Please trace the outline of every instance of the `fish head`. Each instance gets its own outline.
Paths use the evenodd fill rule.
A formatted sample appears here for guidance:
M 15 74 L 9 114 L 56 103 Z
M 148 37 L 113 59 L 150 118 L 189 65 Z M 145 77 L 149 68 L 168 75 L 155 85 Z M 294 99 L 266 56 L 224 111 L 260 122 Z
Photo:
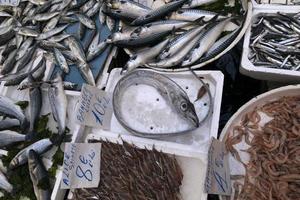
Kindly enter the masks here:
M 123 72 L 129 72 L 133 70 L 139 66 L 140 66 L 141 62 L 142 62 L 140 58 L 136 55 L 133 55 L 123 68 Z
M 199 126 L 199 120 L 196 113 L 194 105 L 190 101 L 186 95 L 180 94 L 177 97 L 173 96 L 173 102 L 178 113 L 192 125 L 196 128 L 197 127 Z M 172 99 L 172 94 L 171 97 Z

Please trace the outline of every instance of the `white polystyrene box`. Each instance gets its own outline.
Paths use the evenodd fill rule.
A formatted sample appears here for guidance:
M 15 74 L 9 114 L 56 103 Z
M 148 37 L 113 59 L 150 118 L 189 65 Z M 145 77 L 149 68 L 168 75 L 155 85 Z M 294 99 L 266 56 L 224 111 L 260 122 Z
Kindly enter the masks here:
M 207 153 L 210 137 L 217 137 L 221 104 L 223 85 L 223 74 L 218 71 L 195 71 L 199 77 L 203 77 L 203 81 L 209 84 L 209 87 L 213 98 L 212 113 L 204 122 L 200 127 L 187 134 L 181 136 L 169 137 L 161 139 L 151 139 L 152 143 L 155 144 L 161 140 L 170 147 L 171 146 L 178 150 L 183 149 L 189 149 L 201 153 Z M 199 80 L 195 78 L 193 74 L 189 71 L 185 72 L 160 72 L 176 82 L 187 94 L 193 103 L 196 98 L 197 94 L 201 84 Z M 146 101 L 153 98 L 154 103 L 152 109 L 150 106 L 149 110 L 162 106 L 163 101 L 159 106 L 155 100 L 158 97 L 155 89 L 146 85 L 142 85 L 139 87 L 134 88 L 130 91 L 128 88 L 128 93 L 136 93 L 139 98 Z M 105 91 L 112 93 L 116 84 L 121 77 L 120 73 L 121 69 L 117 68 L 112 70 L 106 85 Z M 194 103 L 198 117 L 203 117 L 203 114 L 209 106 L 209 102 L 208 93 L 198 102 Z M 133 135 L 122 127 L 113 114 L 109 131 L 123 135 Z M 98 133 L 102 131 L 101 129 L 93 128 L 91 132 L 94 133 Z M 173 118 L 167 119 L 161 124 L 172 123 Z M 128 99 L 126 103 L 132 103 Z M 206 106 L 203 105 L 207 102 Z M 158 115 L 153 117 L 159 117 Z M 148 124 L 146 124 L 147 128 Z
M 240 68 L 240 72 L 245 75 L 249 76 L 256 79 L 273 81 L 286 82 L 300 82 L 300 71 L 297 71 L 281 69 L 270 68 L 261 66 L 260 67 L 256 67 L 248 58 L 250 51 L 249 45 L 250 45 L 251 30 L 251 26 L 257 17 L 263 15 L 273 14 L 278 12 L 278 11 L 282 12 L 295 13 L 300 12 L 300 7 L 298 6 L 272 6 L 272 9 L 264 9 L 254 8 L 253 14 L 250 25 L 249 26 L 244 37 L 243 51 L 242 56 Z

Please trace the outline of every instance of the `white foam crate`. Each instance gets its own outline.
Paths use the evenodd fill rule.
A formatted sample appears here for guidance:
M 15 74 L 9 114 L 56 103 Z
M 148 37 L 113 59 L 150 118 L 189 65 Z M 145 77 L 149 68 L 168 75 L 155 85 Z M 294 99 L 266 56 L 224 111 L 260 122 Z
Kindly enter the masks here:
M 275 9 L 280 7 L 280 10 L 283 11 L 284 11 L 290 8 L 291 7 L 300 7 L 300 5 L 294 5 L 291 0 L 261 0 L 261 3 L 259 3 L 255 0 L 251 0 L 254 9 Z
M 278 12 L 279 10 L 280 12 L 295 13 L 300 12 L 300 7 L 298 6 L 288 6 L 290 7 L 285 6 L 284 8 L 281 6 L 272 6 L 272 9 L 254 9 L 253 14 L 250 25 L 249 26 L 246 32 L 244 39 L 243 50 L 240 68 L 240 72 L 245 75 L 249 76 L 256 79 L 283 82 L 300 82 L 300 71 L 295 71 L 289 70 L 279 69 L 264 67 L 258 67 L 253 64 L 248 58 L 250 51 L 249 45 L 250 45 L 251 30 L 251 26 L 257 17 L 263 15 L 273 14 Z
M 181 136 L 164 138 L 163 143 L 179 151 L 188 149 L 192 152 L 199 153 L 207 153 L 210 137 L 217 137 L 221 103 L 223 87 L 223 74 L 218 71 L 195 71 L 199 77 L 203 77 L 203 81 L 209 84 L 210 89 L 213 101 L 212 113 L 204 122 L 200 127 L 192 131 L 188 134 L 182 135 Z M 197 93 L 202 84 L 196 79 L 192 73 L 188 71 L 189 72 L 161 72 L 173 80 L 184 89 L 192 102 L 196 100 Z M 153 108 L 149 108 L 151 113 L 151 109 L 155 109 L 157 105 L 161 106 L 164 102 L 162 101 L 156 102 L 157 95 L 157 91 L 151 87 L 143 85 L 137 89 L 145 92 L 139 94 L 145 94 L 143 98 L 151 98 L 155 102 L 149 104 L 154 106 Z M 112 93 L 116 84 L 121 77 L 120 72 L 122 68 L 116 68 L 111 71 L 105 90 Z M 109 131 L 115 133 L 122 135 L 133 135 L 122 127 L 113 114 Z M 198 109 L 206 109 L 209 107 L 204 105 L 205 103 L 209 104 L 208 95 L 207 93 L 202 99 L 194 104 L 196 109 L 197 115 L 201 117 Z M 103 134 L 108 133 L 100 129 L 94 128 L 90 131 L 96 134 L 103 132 Z M 162 123 L 173 123 L 174 118 L 168 118 Z M 155 139 L 151 139 L 152 143 L 155 144 L 160 140 Z M 128 100 L 128 104 L 132 101 Z
M 281 87 L 274 89 L 255 97 L 249 101 L 240 108 L 238 110 L 229 120 L 226 124 L 222 131 L 220 135 L 220 140 L 224 140 L 227 133 L 231 132 L 236 125 L 240 125 L 242 119 L 244 115 L 254 110 L 256 107 L 260 107 L 267 103 L 267 102 L 275 100 L 285 96 L 292 96 L 300 94 L 300 84 L 296 85 L 292 85 Z M 244 174 L 245 172 L 244 166 L 229 154 L 229 160 L 230 174 L 234 175 L 237 174 Z M 238 150 L 241 157 L 244 162 L 249 159 L 249 154 L 243 151 L 250 146 L 244 144 L 240 144 L 235 147 Z M 266 115 L 261 115 L 262 119 L 261 118 L 262 123 L 269 121 L 270 118 Z M 233 194 L 231 198 L 233 200 Z M 220 198 L 223 199 L 225 198 Z
M 169 144 L 162 141 L 155 143 L 155 148 L 158 150 L 171 155 L 175 155 L 176 158 L 181 168 L 183 173 L 183 177 L 182 184 L 180 188 L 180 193 L 182 197 L 182 200 L 207 200 L 207 195 L 204 191 L 204 184 L 206 172 L 207 154 L 198 154 L 196 157 L 194 152 L 188 148 L 179 150 L 175 148 L 169 147 Z M 153 144 L 152 140 L 145 138 L 141 138 L 130 135 L 119 136 L 119 134 L 103 131 L 96 134 L 89 134 L 87 139 L 106 140 L 116 143 L 122 144 L 122 140 L 135 145 L 136 147 L 144 149 L 145 147 L 152 150 Z M 72 197 L 72 192 L 67 196 L 70 200 Z

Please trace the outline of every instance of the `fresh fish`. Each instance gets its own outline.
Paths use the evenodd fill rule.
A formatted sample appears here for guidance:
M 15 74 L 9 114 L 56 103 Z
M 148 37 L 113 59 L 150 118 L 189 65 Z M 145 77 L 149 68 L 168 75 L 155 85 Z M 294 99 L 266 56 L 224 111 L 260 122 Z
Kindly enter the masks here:
M 80 22 L 88 28 L 91 29 L 96 29 L 96 27 L 95 22 L 88 17 L 82 14 L 76 14 L 76 15 Z
M 72 36 L 70 37 L 69 37 L 65 40 L 66 44 L 69 48 L 75 57 L 77 57 L 78 60 L 83 63 L 86 63 L 86 57 L 82 47 L 80 43 L 81 42 L 79 42 Z
M 20 121 L 16 119 L 6 118 L 0 121 L 0 130 L 5 130 L 19 126 L 20 126 Z
M 17 34 L 19 34 L 24 36 L 33 37 L 37 37 L 39 34 L 40 33 L 35 30 L 25 27 L 18 27 L 17 29 L 16 27 Z
M 215 2 L 218 0 L 193 0 L 189 1 L 185 6 L 184 4 L 183 8 L 193 8 L 208 4 L 210 4 Z
M 100 7 L 102 3 L 98 2 L 96 2 L 91 9 L 89 9 L 86 13 L 87 17 L 92 17 L 98 12 Z
M 186 32 L 174 39 L 174 43 L 173 41 L 167 48 L 167 51 L 171 54 L 166 58 L 161 60 L 155 63 L 149 63 L 148 65 L 152 67 L 165 68 L 179 65 L 193 48 L 194 48 L 196 43 L 202 35 L 203 33 L 203 28 L 204 27 L 201 26 L 194 28 Z
M 53 18 L 57 16 L 57 14 L 58 16 L 60 12 L 48 12 L 50 13 L 46 12 L 48 13 L 36 14 L 32 19 L 32 20 L 39 21 L 48 21 Z
M 30 115 L 29 122 L 30 120 L 29 134 L 30 138 L 34 138 L 36 134 L 35 131 L 35 129 L 37 121 L 39 118 L 42 106 L 42 93 L 40 87 L 31 87 L 29 90 L 29 111 Z M 32 76 L 30 75 L 28 76 L 30 77 L 29 79 L 33 80 Z
M 27 0 L 30 2 L 35 5 L 40 6 L 45 4 L 48 2 L 45 0 Z
M 85 13 L 92 8 L 95 3 L 96 5 L 96 1 L 94 0 L 88 0 L 90 1 L 86 1 L 88 2 L 84 4 L 80 9 L 81 12 L 84 13 Z
M 88 39 L 84 42 L 83 47 L 84 51 L 86 52 L 91 44 L 94 38 L 97 33 L 97 31 L 100 35 L 100 31 L 94 30 L 92 30 L 88 32 L 88 36 L 87 37 Z M 97 40 L 97 44 L 99 43 Z
M 48 39 L 48 41 L 55 42 L 61 42 L 65 39 L 71 36 L 70 34 L 63 33 L 52 37 Z
M 26 39 L 22 44 L 18 50 L 16 56 L 16 60 L 18 60 L 22 57 L 24 56 L 28 49 L 31 45 L 33 43 L 33 39 L 34 38 L 30 37 Z
M 187 95 L 184 90 L 173 81 L 167 77 L 161 74 L 152 71 L 142 70 L 136 70 L 129 73 L 125 76 L 121 78 L 115 87 L 113 94 L 113 100 L 112 100 L 114 112 L 115 115 L 120 124 L 131 133 L 137 136 L 144 137 L 155 138 L 178 135 L 184 134 L 186 132 L 195 129 L 199 126 L 199 120 L 196 114 L 194 106 L 190 101 Z M 122 116 L 120 105 L 121 105 L 121 98 L 127 88 L 135 84 L 145 84 L 154 87 L 160 94 L 164 98 L 166 102 L 181 118 L 185 120 L 188 126 L 186 130 L 178 132 L 170 133 L 152 133 L 142 132 L 134 129 L 128 125 Z
M 0 28 L 0 46 L 6 44 L 7 42 L 8 41 L 14 37 L 14 33 L 13 26 L 9 25 L 10 26 L 5 26 Z
M 38 200 L 51 200 L 50 183 L 48 173 L 39 155 L 35 150 L 31 149 L 28 153 L 28 164 L 29 172 L 33 186 L 35 195 L 37 199 Z M 38 187 L 40 186 L 38 185 L 42 183 L 44 185 L 49 186 L 48 189 L 42 188 Z
M 36 36 L 36 40 L 43 40 L 51 37 L 61 32 L 65 29 L 67 28 L 68 24 L 67 25 L 63 25 L 61 26 L 46 32 L 42 33 L 37 37 Z
M 158 8 L 154 10 L 152 10 L 145 15 L 139 17 L 132 22 L 131 25 L 143 25 L 154 21 L 166 15 L 171 12 L 176 10 L 182 6 L 182 5 L 188 1 L 189 0 L 175 0 Z
M 122 11 L 123 10 L 108 9 L 101 12 L 105 13 L 104 14 L 116 20 L 117 19 L 130 23 L 136 19 L 137 17 L 136 15 Z
M 0 169 L 0 188 L 6 191 L 6 192 L 11 193 L 13 192 L 13 185 L 9 183 L 6 177 Z
M 36 45 L 34 45 L 27 50 L 29 51 L 26 51 L 25 55 L 18 60 L 15 66 L 15 67 L 17 70 L 18 71 L 22 70 L 30 61 L 32 58 L 34 54 L 36 49 Z
M 41 40 L 39 41 L 38 42 L 39 46 L 44 49 L 49 50 L 53 50 L 51 49 L 56 48 L 62 50 L 66 50 L 67 48 L 63 45 L 57 42 L 52 41 L 48 40 Z
M 54 17 L 50 20 L 49 20 L 43 29 L 42 33 L 43 32 L 44 33 L 49 31 L 55 28 L 59 21 L 61 16 L 60 15 L 55 17 Z
M 11 161 L 9 165 L 9 169 L 14 169 L 28 162 L 28 154 L 29 150 L 33 149 L 34 150 L 39 154 L 42 154 L 46 152 L 52 148 L 53 144 L 51 140 L 47 138 L 46 139 L 42 139 L 28 146 L 20 151 Z
M 124 67 L 124 71 L 130 72 L 131 71 L 134 69 L 147 63 L 150 61 L 153 61 L 167 45 L 169 43 L 170 39 L 167 39 L 158 44 L 153 47 L 145 49 L 137 53 L 131 57 Z
M 81 74 L 81 75 L 87 83 L 93 86 L 95 86 L 96 85 L 94 77 L 92 72 L 88 64 L 84 63 L 80 63 L 79 61 L 78 65 L 77 65 Z
M 67 109 L 67 99 L 66 95 L 64 91 L 63 84 L 61 76 L 57 73 L 55 78 L 53 79 L 53 83 L 51 87 L 48 90 L 48 95 L 49 101 L 51 108 L 53 117 L 58 124 L 58 133 L 60 134 L 64 134 L 65 130 L 66 117 Z
M 110 31 L 113 31 L 115 27 L 116 23 L 116 21 L 110 17 L 107 16 L 106 19 L 106 24 Z
M 120 0 L 118 1 L 113 1 L 109 4 L 107 4 L 108 6 L 109 7 L 115 10 L 119 10 L 124 13 L 128 13 L 128 15 L 135 16 L 135 18 L 148 14 L 150 10 L 151 12 L 151 8 L 150 8 L 139 3 L 134 1 L 128 0 Z M 107 10 L 105 9 L 105 7 L 103 11 Z
M 209 11 L 196 9 L 181 9 L 171 13 L 171 14 L 169 18 L 171 20 L 188 21 L 194 21 L 202 17 L 204 17 L 203 20 L 208 21 L 212 19 L 213 17 L 217 15 L 217 13 Z M 219 16 L 219 18 L 224 18 L 223 16 Z
M 14 143 L 19 142 L 25 141 L 26 137 L 25 135 L 21 134 L 20 134 L 17 132 L 9 130 L 3 130 L 5 131 L 0 131 L 0 148 L 2 148 Z
M 12 100 L 7 97 L 1 95 L 0 98 L 0 112 L 3 116 L 4 115 L 15 118 L 19 120 L 21 125 L 21 128 L 25 128 L 27 125 L 27 120 L 23 112 L 20 108 L 19 106 L 15 105 L 15 104 Z
M 103 41 L 94 48 L 90 49 L 88 49 L 87 56 L 87 61 L 91 61 L 96 58 L 96 56 L 100 55 L 106 48 L 109 45 L 104 41 Z
M 63 84 L 65 90 L 73 90 L 77 88 L 78 84 L 70 82 L 68 82 L 64 81 Z M 0 124 L 1 126 L 1 122 L 0 120 Z
M 223 32 L 224 28 L 229 22 L 231 19 L 230 17 L 229 19 L 223 20 L 220 22 L 216 22 L 216 24 L 212 24 L 212 26 L 208 26 L 208 29 L 202 36 L 194 50 L 192 52 L 188 59 L 183 62 L 182 65 L 183 66 L 191 65 L 201 58 L 207 51 L 208 49 L 212 47 L 212 46 L 221 34 Z
M 64 56 L 58 49 L 54 48 L 54 54 L 57 62 L 60 67 L 65 73 L 69 73 L 69 67 L 66 60 Z
M 1 74 L 4 75 L 12 71 L 14 66 L 16 62 L 16 57 L 15 59 L 17 51 L 18 50 L 15 50 L 11 52 L 8 57 L 4 62 L 1 69 Z

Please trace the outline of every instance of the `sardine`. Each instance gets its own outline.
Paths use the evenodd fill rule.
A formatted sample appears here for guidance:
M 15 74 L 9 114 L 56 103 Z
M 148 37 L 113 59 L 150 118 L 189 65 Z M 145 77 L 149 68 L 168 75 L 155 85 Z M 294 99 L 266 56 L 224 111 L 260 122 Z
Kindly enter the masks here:
M 17 50 L 15 50 L 11 52 L 10 53 L 8 57 L 4 62 L 1 69 L 1 74 L 4 75 L 12 71 L 16 62 L 16 56 Z
M 51 108 L 53 117 L 58 124 L 58 133 L 60 134 L 64 134 L 65 128 L 67 109 L 67 99 L 66 95 L 64 91 L 63 84 L 61 76 L 57 73 L 55 79 L 53 79 L 53 83 L 49 89 L 48 90 L 48 95 L 49 101 Z
M 19 126 L 20 126 L 20 121 L 16 119 L 8 118 L 6 118 L 0 121 L 0 130 L 7 130 L 11 128 L 13 128 Z
M 26 52 L 33 42 L 33 38 L 31 37 L 30 37 L 26 39 L 22 44 L 18 50 L 16 56 L 16 60 L 18 60 L 25 55 Z
M 26 137 L 26 136 L 17 132 L 9 130 L 2 130 L 4 131 L 0 131 L 0 148 L 2 148 L 14 143 L 19 142 L 25 141 Z
M 9 169 L 14 169 L 28 162 L 28 154 L 29 150 L 33 149 L 34 150 L 39 154 L 42 154 L 46 152 L 52 148 L 53 144 L 50 139 L 46 138 L 38 141 L 28 146 L 20 151 L 11 161 L 9 165 Z
M 35 129 L 37 121 L 39 118 L 42 106 L 42 93 L 40 87 L 31 87 L 29 90 L 29 104 L 30 122 L 29 133 L 27 134 L 30 138 L 34 138 L 36 134 L 35 131 Z M 30 82 L 31 81 L 33 81 L 33 79 L 31 75 L 29 75 Z
M 31 149 L 28 153 L 28 164 L 29 172 L 33 186 L 35 195 L 37 199 L 38 200 L 49 200 L 51 199 L 50 184 L 48 173 L 39 155 L 35 150 Z M 41 184 L 48 186 L 47 189 L 38 187 L 40 183 Z
M 36 40 L 43 40 L 51 37 L 61 32 L 65 29 L 66 29 L 68 25 L 63 25 L 61 26 L 46 32 L 42 33 L 37 37 L 36 36 Z
M 54 48 L 54 54 L 57 62 L 60 67 L 65 73 L 69 73 L 69 67 L 66 60 L 64 56 L 58 49 Z
M 166 76 L 152 71 L 142 70 L 136 70 L 129 73 L 125 76 L 121 78 L 115 87 L 113 94 L 113 107 L 114 113 L 117 119 L 121 125 L 131 133 L 135 135 L 140 137 L 157 138 L 170 136 L 181 135 L 189 131 L 196 129 L 199 125 L 199 120 L 196 114 L 194 106 L 190 101 L 187 95 L 184 90 L 173 81 Z M 121 105 L 121 98 L 127 88 L 135 84 L 145 84 L 154 87 L 160 94 L 164 98 L 167 103 L 181 118 L 185 120 L 188 125 L 187 129 L 183 131 L 171 133 L 150 133 L 138 131 L 128 126 L 128 125 L 122 116 L 120 105 Z
M 80 22 L 88 28 L 91 29 L 96 29 L 96 27 L 95 22 L 88 17 L 82 14 L 76 14 L 76 15 Z

